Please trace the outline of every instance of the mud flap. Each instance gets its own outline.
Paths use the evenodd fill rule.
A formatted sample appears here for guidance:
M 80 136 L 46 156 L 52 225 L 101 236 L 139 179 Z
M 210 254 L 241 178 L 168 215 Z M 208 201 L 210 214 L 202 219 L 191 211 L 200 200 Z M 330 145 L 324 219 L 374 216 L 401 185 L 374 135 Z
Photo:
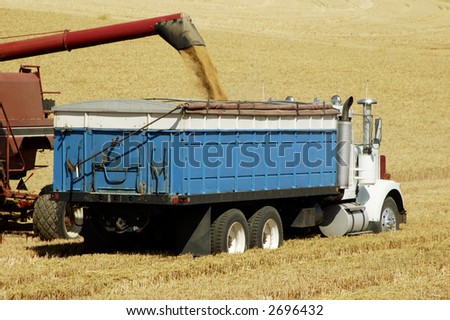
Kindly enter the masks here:
M 176 249 L 180 254 L 190 254 L 197 256 L 209 255 L 211 252 L 210 227 L 211 223 L 211 207 L 195 207 L 195 206 L 187 210 L 181 210 L 177 213 L 175 225 Z

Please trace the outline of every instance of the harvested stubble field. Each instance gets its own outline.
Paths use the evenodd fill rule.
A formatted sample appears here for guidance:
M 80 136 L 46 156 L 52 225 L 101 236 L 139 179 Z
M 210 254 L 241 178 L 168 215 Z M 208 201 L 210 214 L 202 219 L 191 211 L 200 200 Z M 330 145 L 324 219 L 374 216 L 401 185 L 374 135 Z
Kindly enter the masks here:
M 274 251 L 250 250 L 240 255 L 222 255 L 193 258 L 189 256 L 171 256 L 147 252 L 107 254 L 82 254 L 82 241 L 45 243 L 23 235 L 5 235 L 0 246 L 0 299 L 449 299 L 450 195 L 450 120 L 448 109 L 450 98 L 450 1 L 327 0 L 317 1 L 236 1 L 200 0 L 163 2 L 154 0 L 102 1 L 83 0 L 69 2 L 53 1 L 0 0 L 1 27 L 0 37 L 67 29 L 75 30 L 152 17 L 181 11 L 189 13 L 204 38 L 228 99 L 251 100 L 272 97 L 281 99 L 289 95 L 308 102 L 315 97 L 328 98 L 337 93 L 344 98 L 352 94 L 357 100 L 367 95 L 380 101 L 374 111 L 385 120 L 382 149 L 388 159 L 388 169 L 394 179 L 401 182 L 408 212 L 408 222 L 400 232 L 327 239 L 318 236 L 288 240 L 282 248 Z M 177 52 L 158 37 L 143 39 L 2 63 L 0 71 L 16 71 L 20 64 L 41 65 L 45 90 L 62 92 L 56 99 L 59 104 L 84 100 L 123 97 L 182 97 L 205 98 L 205 94 Z M 51 168 L 37 170 L 28 185 L 36 190 L 52 180 Z M 39 164 L 51 164 L 51 152 L 39 155 Z

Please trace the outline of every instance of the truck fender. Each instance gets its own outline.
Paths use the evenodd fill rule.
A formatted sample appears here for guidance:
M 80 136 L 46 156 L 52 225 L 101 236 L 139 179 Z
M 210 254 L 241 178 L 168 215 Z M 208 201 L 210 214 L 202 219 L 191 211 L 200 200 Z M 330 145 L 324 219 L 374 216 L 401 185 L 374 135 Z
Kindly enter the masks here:
M 399 212 L 403 217 L 401 222 L 406 222 L 406 217 L 405 213 L 403 197 L 400 188 L 400 184 L 394 181 L 390 180 L 376 180 L 375 184 L 371 185 L 365 185 L 359 186 L 359 191 L 357 197 L 357 202 L 366 207 L 366 211 L 368 215 L 369 221 L 376 222 L 380 220 L 381 211 L 384 201 L 387 197 L 392 197 L 396 203 L 398 208 Z

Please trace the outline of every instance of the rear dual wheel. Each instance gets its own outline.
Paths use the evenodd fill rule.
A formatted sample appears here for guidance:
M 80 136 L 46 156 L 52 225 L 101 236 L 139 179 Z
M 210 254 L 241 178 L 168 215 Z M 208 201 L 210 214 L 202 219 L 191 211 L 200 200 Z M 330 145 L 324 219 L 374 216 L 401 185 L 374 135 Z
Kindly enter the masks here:
M 250 247 L 253 248 L 274 249 L 278 248 L 282 245 L 283 241 L 283 231 L 281 219 L 277 210 L 270 206 L 265 206 L 257 211 L 249 220 L 250 234 Z
M 269 206 L 260 209 L 247 221 L 243 213 L 237 209 L 231 209 L 223 213 L 215 220 L 211 226 L 211 253 L 242 253 L 248 248 L 254 248 L 272 249 L 279 248 L 283 242 L 283 232 L 281 219 L 276 209 Z
M 243 213 L 237 209 L 230 209 L 218 217 L 211 226 L 211 253 L 219 253 L 223 252 L 228 253 L 243 253 L 248 247 L 248 228 L 247 221 Z

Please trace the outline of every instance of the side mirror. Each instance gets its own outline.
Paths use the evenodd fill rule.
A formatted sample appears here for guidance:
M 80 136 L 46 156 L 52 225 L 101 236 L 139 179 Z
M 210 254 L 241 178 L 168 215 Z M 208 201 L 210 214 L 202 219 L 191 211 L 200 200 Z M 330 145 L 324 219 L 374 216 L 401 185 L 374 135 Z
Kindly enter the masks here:
M 372 142 L 372 145 L 374 149 L 379 149 L 381 143 L 382 135 L 382 120 L 381 118 L 377 118 L 376 120 L 375 118 L 375 137 Z

